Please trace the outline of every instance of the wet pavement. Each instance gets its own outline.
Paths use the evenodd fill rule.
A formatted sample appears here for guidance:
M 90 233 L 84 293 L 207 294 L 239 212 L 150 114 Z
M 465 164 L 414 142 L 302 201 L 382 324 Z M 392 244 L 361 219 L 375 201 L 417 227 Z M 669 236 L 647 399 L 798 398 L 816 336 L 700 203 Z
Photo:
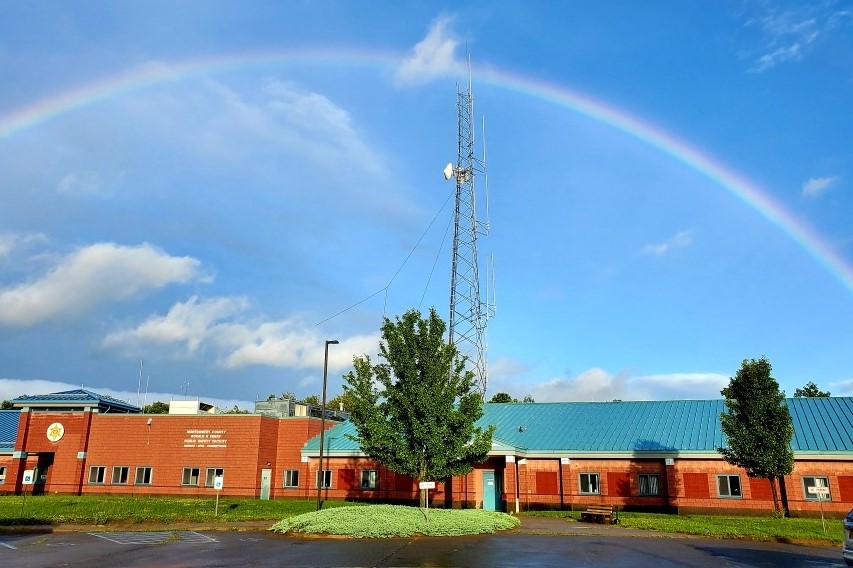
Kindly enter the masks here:
M 642 566 L 667 567 L 754 566 L 830 567 L 839 568 L 844 566 L 839 547 L 821 547 L 684 537 L 604 525 L 598 525 L 551 518 L 522 517 L 522 527 L 496 534 L 459 537 L 422 537 L 379 539 L 364 539 L 291 537 L 267 531 L 271 523 L 174 524 L 160 527 L 133 525 L 127 531 L 114 525 L 103 527 L 41 527 L 42 533 L 32 526 L 26 534 L 0 533 L 0 567 L 31 568 L 50 566 L 109 567 L 228 567 L 232 566 L 289 567 L 401 567 L 416 566 L 476 568 L 485 567 Z

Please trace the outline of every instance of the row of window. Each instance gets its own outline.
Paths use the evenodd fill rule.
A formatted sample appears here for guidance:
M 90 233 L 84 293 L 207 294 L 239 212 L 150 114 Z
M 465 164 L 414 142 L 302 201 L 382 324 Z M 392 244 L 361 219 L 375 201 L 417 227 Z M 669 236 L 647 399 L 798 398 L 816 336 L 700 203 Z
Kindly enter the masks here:
M 817 500 L 832 501 L 831 494 L 826 492 L 824 497 L 809 488 L 824 488 L 828 491 L 829 484 L 827 476 L 802 476 L 804 496 L 806 500 Z M 717 475 L 717 492 L 719 497 L 732 498 L 742 498 L 740 475 Z M 660 492 L 659 474 L 638 474 L 638 496 L 658 496 Z M 587 495 L 600 495 L 600 478 L 598 473 L 579 473 L 579 493 Z
M 742 498 L 740 475 L 733 474 L 716 475 L 717 494 L 720 498 Z M 817 492 L 810 488 L 826 488 L 827 492 L 829 485 L 827 476 L 802 476 L 804 499 L 832 501 L 831 493 Z M 660 480 L 658 474 L 643 473 L 637 475 L 638 496 L 660 496 Z M 600 473 L 579 473 L 579 492 L 583 495 L 600 495 Z M 374 490 L 378 488 L 378 471 L 374 469 L 361 470 L 360 490 Z M 182 471 L 182 486 L 200 486 L 201 467 L 184 467 Z M 113 466 L 110 484 L 123 485 L 129 484 L 130 466 Z M 148 485 L 152 483 L 153 467 L 142 466 L 135 468 L 133 484 L 138 485 Z M 106 484 L 107 466 L 91 466 L 89 472 L 89 484 Z M 283 488 L 298 488 L 300 484 L 300 470 L 283 470 Z M 316 471 L 315 487 L 327 489 L 332 488 L 332 470 Z M 215 478 L 224 476 L 224 468 L 210 467 L 205 468 L 204 487 L 213 487 Z M 5 480 L 6 467 L 0 466 L 0 484 Z
M 378 488 L 378 470 L 372 469 L 361 471 L 360 485 L 360 489 L 367 490 L 374 490 Z M 300 470 L 284 470 L 283 488 L 299 488 Z M 332 470 L 322 470 L 322 478 L 320 470 L 316 472 L 315 487 L 327 489 L 332 487 Z
M 130 466 L 112 466 L 110 482 L 113 485 L 126 485 L 130 483 Z M 151 485 L 153 476 L 153 468 L 148 466 L 139 466 L 134 469 L 133 484 L 138 485 Z M 199 486 L 201 467 L 184 467 L 182 471 L 182 486 Z M 107 466 L 90 466 L 88 484 L 107 484 Z M 205 471 L 205 487 L 213 487 L 215 478 L 224 476 L 224 468 L 208 467 Z

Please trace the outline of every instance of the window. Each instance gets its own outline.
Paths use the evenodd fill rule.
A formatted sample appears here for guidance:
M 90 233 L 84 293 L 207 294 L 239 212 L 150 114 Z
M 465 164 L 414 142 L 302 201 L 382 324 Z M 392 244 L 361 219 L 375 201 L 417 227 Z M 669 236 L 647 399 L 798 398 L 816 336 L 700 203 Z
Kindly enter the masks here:
M 368 489 L 370 490 L 377 489 L 378 485 L 378 470 L 362 470 L 361 475 L 361 489 Z
M 4 484 L 5 483 L 6 473 L 7 469 L 6 466 L 0 466 L 0 484 Z
M 599 473 L 580 473 L 579 477 L 580 494 L 600 494 L 599 477 Z
M 284 470 L 284 488 L 295 488 L 299 486 L 299 470 Z
M 717 478 L 718 494 L 720 497 L 739 498 L 742 496 L 741 491 L 740 479 L 739 475 L 718 475 Z
M 200 468 L 194 467 L 184 467 L 182 475 L 182 485 L 189 486 L 198 486 L 199 484 Z
M 205 487 L 213 487 L 215 478 L 218 477 L 224 477 L 224 468 L 210 467 L 206 469 L 205 482 Z
M 135 471 L 135 485 L 149 485 L 151 484 L 153 469 L 152 467 L 137 467 Z
M 91 466 L 89 473 L 89 484 L 104 484 L 105 479 L 106 466 Z
M 658 474 L 638 474 L 638 494 L 641 496 L 656 496 L 660 494 L 659 482 L 659 478 Z
M 319 488 L 327 488 L 325 489 L 331 488 L 331 470 L 322 470 L 322 486 L 321 483 L 321 472 L 317 470 L 317 477 L 316 481 Z
M 829 487 L 828 478 L 825 476 L 802 476 L 805 499 L 808 500 L 816 500 L 831 501 L 831 494 L 827 492 L 812 492 L 809 491 L 810 488 L 825 488 L 828 492 Z
M 112 472 L 112 484 L 127 484 L 129 477 L 129 466 L 114 466 Z

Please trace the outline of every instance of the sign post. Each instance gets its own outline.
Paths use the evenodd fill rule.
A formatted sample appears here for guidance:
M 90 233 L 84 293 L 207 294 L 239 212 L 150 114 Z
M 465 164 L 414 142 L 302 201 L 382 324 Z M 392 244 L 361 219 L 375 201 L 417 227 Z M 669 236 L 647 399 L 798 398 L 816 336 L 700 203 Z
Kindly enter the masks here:
M 21 518 L 24 518 L 26 496 L 27 492 L 27 487 L 28 485 L 32 486 L 35 481 L 36 472 L 35 468 L 30 470 L 25 470 L 24 473 L 22 482 L 23 488 L 22 504 L 21 513 Z
M 214 479 L 213 487 L 216 492 L 215 516 L 218 516 L 218 512 L 219 496 L 221 491 L 223 487 L 223 476 L 215 476 Z
M 429 489 L 435 489 L 436 485 L 434 481 L 430 481 L 426 482 L 419 482 L 419 489 L 426 491 L 425 492 L 425 499 L 427 522 L 429 518 L 428 516 L 429 502 Z
M 828 497 L 829 493 L 829 488 L 822 486 L 812 486 L 807 489 L 808 493 L 818 496 L 816 497 L 820 504 L 821 517 L 824 535 L 826 535 L 826 529 L 825 525 L 823 503 L 824 499 Z

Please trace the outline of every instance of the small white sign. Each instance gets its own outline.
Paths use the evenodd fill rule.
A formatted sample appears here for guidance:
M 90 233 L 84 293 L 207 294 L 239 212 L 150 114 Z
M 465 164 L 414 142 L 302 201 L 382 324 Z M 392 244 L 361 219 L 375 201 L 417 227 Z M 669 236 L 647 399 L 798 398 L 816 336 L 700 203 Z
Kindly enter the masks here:
M 216 476 L 215 478 L 214 476 L 213 488 L 218 491 L 222 490 L 223 488 L 223 476 Z
M 561 457 L 560 460 L 561 465 L 566 465 L 570 464 L 570 458 L 565 457 Z
M 808 493 L 823 496 L 829 495 L 829 487 L 812 486 L 807 489 Z
M 437 484 L 433 481 L 430 481 L 426 482 L 419 482 L 419 489 L 435 489 L 436 485 Z
M 33 485 L 35 478 L 35 470 L 25 470 L 24 472 L 22 484 L 25 485 Z

